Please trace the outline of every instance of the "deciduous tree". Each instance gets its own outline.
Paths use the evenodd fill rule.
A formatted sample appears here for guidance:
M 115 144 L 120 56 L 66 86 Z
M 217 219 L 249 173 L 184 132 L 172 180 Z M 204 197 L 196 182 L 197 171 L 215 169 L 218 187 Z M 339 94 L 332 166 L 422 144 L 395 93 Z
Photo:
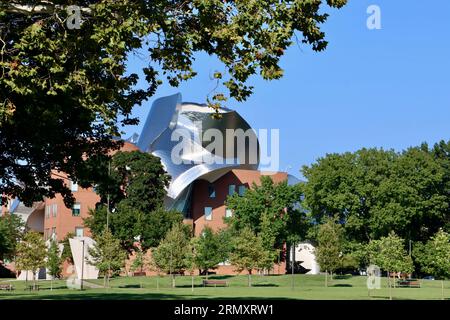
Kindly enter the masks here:
M 254 232 L 249 227 L 245 227 L 239 231 L 233 240 L 233 245 L 230 257 L 231 264 L 236 267 L 236 271 L 241 272 L 246 269 L 248 276 L 248 287 L 252 286 L 251 277 L 253 269 L 260 267 L 267 259 L 267 253 L 263 245 L 261 238 L 256 236 Z
M 104 281 L 105 285 L 109 286 L 109 280 L 111 276 L 121 270 L 125 266 L 126 253 L 120 244 L 120 240 L 115 238 L 114 237 L 109 229 L 105 229 L 101 234 L 94 237 L 96 243 L 90 248 L 88 250 L 90 257 L 87 261 L 90 265 L 95 266 L 104 277 Z
M 333 218 L 328 218 L 320 225 L 318 235 L 318 244 L 315 250 L 316 259 L 322 270 L 325 270 L 325 286 L 328 286 L 328 272 L 332 273 L 342 265 L 343 235 L 343 230 L 341 225 Z
M 435 276 L 441 280 L 441 285 L 442 299 L 444 299 L 444 280 L 450 278 L 450 235 L 441 229 L 424 245 L 418 245 L 414 252 L 415 259 L 419 261 L 422 271 Z
M 244 100 L 252 93 L 253 87 L 246 82 L 253 75 L 258 74 L 265 79 L 279 79 L 283 73 L 279 63 L 287 48 L 293 44 L 294 35 L 303 43 L 318 51 L 324 50 L 328 45 L 321 27 L 328 17 L 325 6 L 340 8 L 346 4 L 346 0 L 288 1 L 219 1 L 211 0 L 181 1 L 140 1 L 89 0 L 79 1 L 82 22 L 73 24 L 71 14 L 62 1 L 42 1 L 18 0 L 0 2 L 0 38 L 1 48 L 0 71 L 0 194 L 7 196 L 19 196 L 26 204 L 61 192 L 67 204 L 74 202 L 70 191 L 60 178 L 50 175 L 52 169 L 67 173 L 76 182 L 80 176 L 89 176 L 89 161 L 118 146 L 111 138 L 119 135 L 122 125 L 137 124 L 137 119 L 131 116 L 133 106 L 141 104 L 154 94 L 159 84 L 166 80 L 173 87 L 196 76 L 193 64 L 197 53 L 205 52 L 218 58 L 225 72 L 214 72 L 214 79 L 223 87 L 210 96 L 210 106 L 217 108 L 228 96 L 240 101 Z M 141 87 L 138 72 L 131 74 L 126 66 L 129 55 L 137 51 L 147 56 L 146 66 L 141 70 L 148 85 Z
M 51 240 L 49 248 L 47 250 L 47 258 L 46 265 L 48 274 L 51 276 L 51 290 L 53 290 L 53 281 L 55 278 L 59 278 L 61 275 L 62 269 L 61 265 L 63 261 L 61 257 L 61 253 L 59 249 L 58 242 L 54 240 Z
M 25 272 L 31 271 L 33 275 L 33 287 L 36 288 L 36 280 L 35 273 L 41 268 L 45 267 L 46 263 L 47 249 L 44 241 L 42 235 L 36 232 L 27 232 L 24 236 L 22 241 L 17 245 L 16 264 L 16 268 Z
M 160 242 L 159 246 L 152 250 L 152 258 L 154 266 L 172 277 L 172 286 L 175 287 L 175 279 L 174 275 L 177 273 L 183 273 L 188 266 L 187 263 L 187 255 L 189 251 L 190 239 L 190 235 L 189 227 L 181 223 L 179 223 L 174 225 L 167 233 L 164 239 Z

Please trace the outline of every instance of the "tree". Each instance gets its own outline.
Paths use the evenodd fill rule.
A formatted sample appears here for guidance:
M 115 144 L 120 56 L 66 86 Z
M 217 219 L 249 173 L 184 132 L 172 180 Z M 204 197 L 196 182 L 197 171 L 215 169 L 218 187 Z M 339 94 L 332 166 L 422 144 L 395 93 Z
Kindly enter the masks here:
M 74 263 L 72 254 L 70 246 L 70 242 L 69 239 L 71 239 L 75 237 L 75 235 L 73 232 L 68 232 L 60 243 L 63 245 L 63 249 L 61 254 L 61 258 L 62 262 L 66 261 L 73 265 Z
M 442 299 L 444 299 L 444 279 L 450 278 L 450 235 L 441 229 L 424 245 L 420 246 L 420 245 L 415 249 L 414 254 L 415 258 L 419 261 L 422 271 L 435 276 L 441 280 L 441 287 Z
M 319 228 L 318 239 L 318 245 L 315 250 L 316 259 L 322 270 L 325 270 L 325 286 L 328 287 L 328 272 L 332 273 L 342 265 L 343 232 L 342 226 L 333 218 L 328 218 Z
M 305 216 L 299 209 L 299 205 L 301 194 L 301 188 L 297 185 L 289 186 L 286 181 L 279 183 L 274 183 L 270 176 L 262 176 L 260 186 L 253 184 L 252 188 L 246 191 L 244 195 L 235 194 L 227 198 L 226 202 L 226 206 L 233 211 L 233 215 L 227 222 L 233 230 L 239 231 L 246 227 L 251 229 L 254 233 L 261 237 L 265 250 L 270 252 L 275 262 L 279 251 L 283 249 L 283 245 L 288 241 L 292 243 L 295 239 L 299 239 L 305 230 L 304 225 Z
M 427 239 L 445 224 L 445 217 L 448 210 L 448 197 L 442 187 L 445 172 L 444 168 L 433 156 L 426 145 L 408 149 L 402 152 L 396 152 L 392 150 L 374 149 L 362 149 L 352 153 L 348 152 L 343 154 L 328 154 L 309 167 L 303 167 L 302 172 L 307 180 L 303 187 L 305 198 L 304 204 L 316 221 L 338 214 L 345 227 L 346 238 L 351 242 L 367 243 L 371 240 L 386 236 L 393 230 L 404 239 L 415 241 L 422 241 Z
M 392 301 L 391 280 L 391 275 L 394 288 L 395 284 L 394 274 L 401 273 L 412 273 L 413 269 L 414 269 L 412 259 L 406 252 L 404 246 L 404 240 L 398 236 L 392 231 L 387 237 L 383 237 L 379 240 L 372 240 L 368 247 L 368 250 L 371 257 L 371 261 L 387 272 L 389 282 L 390 294 L 390 298 Z
M 132 272 L 136 272 L 138 270 L 141 272 L 143 272 L 143 270 L 146 264 L 145 253 L 141 250 L 138 249 L 136 252 L 135 258 L 133 260 L 130 268 Z
M 242 228 L 233 239 L 233 247 L 230 256 L 231 264 L 234 265 L 239 273 L 246 269 L 248 276 L 248 286 L 251 287 L 252 286 L 251 277 L 253 269 L 260 267 L 263 262 L 267 259 L 267 253 L 263 245 L 261 238 L 256 236 L 252 230 L 247 227 Z
M 122 246 L 129 253 L 136 249 L 136 242 L 139 242 L 139 246 L 143 251 L 147 251 L 150 247 L 156 247 L 167 232 L 174 224 L 182 222 L 183 216 L 180 212 L 172 210 L 166 210 L 161 207 L 151 212 L 144 212 L 129 206 L 130 205 L 120 202 L 114 212 L 110 212 L 109 221 L 109 227 L 114 236 L 120 240 Z M 94 235 L 100 234 L 104 230 L 106 223 L 107 210 L 105 206 L 101 206 L 95 210 L 90 210 L 90 217 L 84 219 L 84 225 L 88 227 Z
M 25 225 L 19 216 L 8 214 L 8 213 L 0 217 L 0 260 L 9 259 L 13 259 L 15 255 L 17 245 L 20 241 L 23 236 L 23 232 L 25 228 Z
M 111 276 L 121 270 L 125 266 L 126 253 L 122 248 L 118 239 L 114 238 L 110 230 L 106 229 L 98 236 L 94 238 L 96 242 L 88 251 L 91 257 L 87 260 L 88 264 L 95 266 L 104 277 L 104 284 L 109 286 L 109 280 Z
M 285 1 L 254 2 L 204 1 L 136 1 L 88 0 L 80 2 L 82 22 L 72 19 L 71 11 L 59 1 L 42 1 L 18 0 L 13 2 L 3 1 L 0 5 L 0 17 L 2 50 L 0 86 L 0 149 L 9 151 L 0 153 L 0 194 L 7 196 L 19 196 L 26 204 L 61 192 L 67 203 L 72 202 L 71 192 L 60 179 L 50 174 L 53 169 L 67 173 L 75 182 L 79 176 L 88 176 L 90 160 L 118 146 L 111 138 L 119 135 L 121 125 L 137 124 L 137 119 L 130 117 L 133 107 L 140 104 L 153 95 L 163 80 L 174 86 L 195 76 L 192 65 L 198 52 L 205 52 L 216 57 L 224 65 L 225 73 L 215 72 L 214 77 L 229 94 L 217 92 L 209 100 L 211 106 L 215 108 L 229 96 L 239 101 L 245 100 L 253 91 L 247 80 L 257 73 L 264 79 L 278 79 L 284 74 L 278 63 L 286 49 L 292 45 L 294 35 L 317 52 L 326 49 L 325 33 L 319 28 L 328 18 L 322 5 L 326 3 L 332 8 L 340 8 L 346 4 L 346 0 L 320 0 L 313 2 Z M 142 70 L 148 85 L 142 89 L 138 86 L 139 74 L 128 72 L 126 66 L 127 58 L 132 52 L 147 50 L 148 64 Z
M 47 251 L 47 260 L 46 265 L 48 274 L 52 277 L 51 280 L 51 290 L 53 290 L 53 279 L 55 278 L 59 278 L 61 275 L 62 270 L 61 265 L 63 261 L 61 257 L 61 253 L 59 249 L 58 243 L 54 240 L 51 240 L 50 245 Z
M 224 247 L 220 233 L 214 232 L 210 227 L 206 226 L 199 237 L 195 238 L 192 244 L 195 254 L 193 258 L 195 266 L 199 268 L 199 274 L 205 274 L 207 279 L 209 269 L 215 269 L 219 263 L 224 262 L 227 258 L 227 253 Z
M 17 245 L 16 268 L 25 272 L 31 271 L 33 275 L 33 288 L 36 289 L 36 280 L 35 273 L 41 268 L 46 267 L 46 261 L 45 261 L 47 254 L 46 245 L 40 233 L 34 232 L 27 232 L 24 236 L 22 241 Z
M 85 226 L 89 227 L 94 235 L 99 234 L 103 231 L 107 224 L 115 237 L 121 240 L 122 246 L 130 253 L 135 249 L 136 239 L 139 239 L 140 248 L 145 251 L 157 245 L 174 223 L 183 221 L 182 214 L 173 210 L 167 211 L 163 209 L 165 195 L 169 177 L 165 172 L 161 163 L 160 159 L 150 154 L 137 151 L 131 152 L 118 152 L 113 155 L 110 163 L 101 162 L 99 166 L 103 172 L 95 189 L 102 199 L 96 209 L 90 211 L 90 216 L 84 220 Z M 110 213 L 108 216 L 108 204 Z
M 190 236 L 190 232 L 189 227 L 181 223 L 175 224 L 167 233 L 164 239 L 160 242 L 159 246 L 152 250 L 152 258 L 154 266 L 159 270 L 161 270 L 172 277 L 172 287 L 175 287 L 175 279 L 174 275 L 177 273 L 183 273 L 187 267 L 187 253 L 189 252 Z
M 150 212 L 160 207 L 163 202 L 166 192 L 164 188 L 168 186 L 170 176 L 167 175 L 159 158 L 149 153 L 138 151 L 125 152 L 119 151 L 113 155 L 110 161 L 99 161 L 97 165 L 101 173 L 97 179 L 96 188 L 96 192 L 101 196 L 101 203 L 105 205 L 109 202 L 110 209 L 114 209 L 120 204 L 145 212 Z

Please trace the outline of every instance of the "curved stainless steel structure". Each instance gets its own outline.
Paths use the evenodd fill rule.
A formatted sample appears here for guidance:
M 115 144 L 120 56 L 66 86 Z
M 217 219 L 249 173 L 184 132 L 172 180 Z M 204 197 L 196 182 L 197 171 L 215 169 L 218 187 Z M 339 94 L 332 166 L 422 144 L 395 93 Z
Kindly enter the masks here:
M 190 185 L 196 180 L 201 178 L 212 182 L 232 169 L 236 168 L 249 169 L 257 169 L 259 164 L 259 143 L 256 135 L 249 125 L 236 111 L 224 108 L 220 108 L 221 119 L 212 119 L 213 110 L 204 104 L 181 102 L 181 94 L 178 94 L 157 99 L 153 104 L 137 144 L 142 151 L 151 153 L 160 158 L 166 170 L 171 177 L 171 182 L 168 189 L 167 205 L 181 210 L 186 204 L 190 196 Z M 244 138 L 240 142 L 232 133 L 245 133 Z M 221 135 L 222 141 L 215 139 Z M 219 148 L 211 147 L 212 143 Z

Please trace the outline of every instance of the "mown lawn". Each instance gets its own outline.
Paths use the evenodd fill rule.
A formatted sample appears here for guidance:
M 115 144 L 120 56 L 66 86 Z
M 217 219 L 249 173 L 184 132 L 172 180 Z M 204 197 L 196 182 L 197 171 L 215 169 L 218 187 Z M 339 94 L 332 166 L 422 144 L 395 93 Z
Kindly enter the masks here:
M 372 291 L 369 297 L 366 285 L 366 277 L 360 276 L 339 276 L 329 283 L 329 288 L 324 288 L 324 275 L 294 275 L 294 288 L 292 288 L 292 278 L 289 274 L 280 276 L 252 276 L 253 284 L 251 288 L 247 287 L 247 276 L 210 276 L 210 279 L 223 279 L 228 281 L 229 287 L 202 287 L 202 277 L 194 277 L 194 291 L 191 290 L 191 276 L 176 276 L 176 288 L 170 288 L 170 277 L 152 277 L 119 277 L 110 280 L 110 288 L 76 290 L 67 288 L 65 280 L 53 281 L 53 290 L 50 290 L 50 281 L 39 281 L 40 290 L 36 292 L 27 291 L 25 281 L 9 280 L 15 288 L 13 292 L 0 291 L 0 299 L 48 299 L 52 300 L 77 299 L 88 299 L 92 300 L 103 299 L 238 299 L 341 299 L 345 300 L 354 299 L 389 299 L 389 292 L 386 278 L 382 278 L 382 289 Z M 421 288 L 398 288 L 392 289 L 393 299 L 441 299 L 441 282 L 421 280 Z M 450 300 L 450 281 L 445 281 L 444 297 Z M 88 281 L 102 285 L 102 279 Z M 9 281 L 1 278 L 0 283 L 6 283 Z M 156 286 L 159 281 L 159 290 Z

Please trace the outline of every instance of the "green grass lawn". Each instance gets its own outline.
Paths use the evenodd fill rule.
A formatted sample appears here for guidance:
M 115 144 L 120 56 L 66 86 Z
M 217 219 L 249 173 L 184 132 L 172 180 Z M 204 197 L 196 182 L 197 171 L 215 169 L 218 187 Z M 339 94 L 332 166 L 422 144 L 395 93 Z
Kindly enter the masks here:
M 252 276 L 253 282 L 253 287 L 247 287 L 247 276 L 210 276 L 210 279 L 223 279 L 228 281 L 230 287 L 202 287 L 202 277 L 194 277 L 195 289 L 192 293 L 190 276 L 176 276 L 176 288 L 170 288 L 170 277 L 159 277 L 159 291 L 157 287 L 157 277 L 120 277 L 111 279 L 109 288 L 77 290 L 67 289 L 65 280 L 53 281 L 53 290 L 50 290 L 50 281 L 39 281 L 40 290 L 36 292 L 27 292 L 25 281 L 10 281 L 16 289 L 12 292 L 0 291 L 0 299 L 49 299 L 53 300 L 76 299 L 202 299 L 342 299 L 347 300 L 352 299 L 389 299 L 389 292 L 386 278 L 382 278 L 382 289 L 371 291 L 371 296 L 369 297 L 366 285 L 366 277 L 360 276 L 339 276 L 329 283 L 329 288 L 324 288 L 324 275 L 294 275 L 295 288 L 292 288 L 292 279 L 290 275 L 272 276 Z M 441 299 L 441 282 L 421 280 L 421 288 L 398 288 L 392 289 L 393 299 Z M 450 299 L 450 281 L 446 281 L 444 293 L 445 298 Z M 88 281 L 102 285 L 103 279 Z M 1 278 L 0 283 L 9 282 Z

